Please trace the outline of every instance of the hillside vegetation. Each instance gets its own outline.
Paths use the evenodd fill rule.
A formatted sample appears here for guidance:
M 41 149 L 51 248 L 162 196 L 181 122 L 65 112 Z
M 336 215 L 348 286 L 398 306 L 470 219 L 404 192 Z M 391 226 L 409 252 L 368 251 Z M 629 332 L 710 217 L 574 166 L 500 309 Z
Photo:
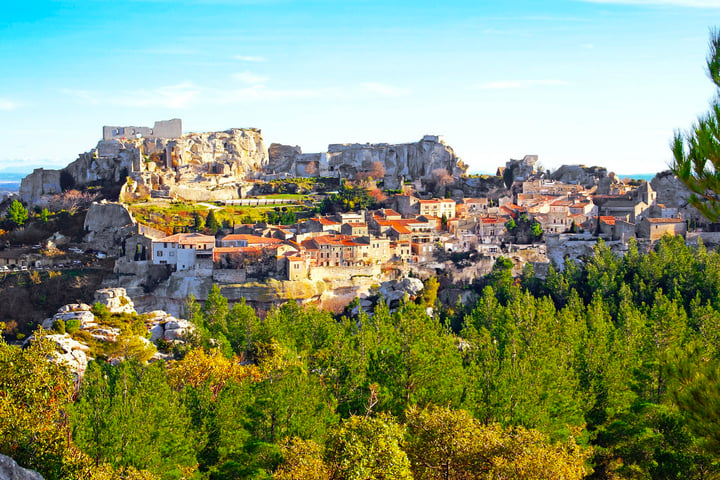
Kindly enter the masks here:
M 242 302 L 231 307 L 215 287 L 203 306 L 189 299 L 185 315 L 199 327 L 176 361 L 149 364 L 91 362 L 76 395 L 69 377 L 45 359 L 47 346 L 40 340 L 26 350 L 0 343 L 0 451 L 52 478 L 367 479 L 604 478 L 715 478 L 720 470 L 719 374 L 720 316 L 720 256 L 701 247 L 694 252 L 679 239 L 667 237 L 649 255 L 639 255 L 633 247 L 620 259 L 601 244 L 584 266 L 571 264 L 541 280 L 527 270 L 520 283 L 513 280 L 505 262 L 498 261 L 476 305 L 444 309 L 437 304 L 435 282 L 428 282 L 425 294 L 393 311 L 381 303 L 371 315 L 339 316 L 289 303 L 260 319 Z

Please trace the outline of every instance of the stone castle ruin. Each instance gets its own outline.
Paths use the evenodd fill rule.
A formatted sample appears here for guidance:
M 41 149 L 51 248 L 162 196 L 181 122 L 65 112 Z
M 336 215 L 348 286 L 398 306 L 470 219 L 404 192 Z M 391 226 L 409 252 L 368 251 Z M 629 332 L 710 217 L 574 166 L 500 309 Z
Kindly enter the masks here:
M 157 138 L 178 138 L 182 136 L 182 121 L 178 118 L 165 121 L 156 121 L 153 128 L 145 127 L 137 127 L 131 126 L 127 127 L 107 126 L 103 126 L 103 140 L 123 140 L 126 138 L 140 138 L 144 137 Z
M 376 180 L 384 180 L 386 188 L 400 188 L 404 181 L 430 181 L 440 172 L 458 179 L 468 168 L 439 136 L 427 135 L 417 142 L 402 144 L 330 144 L 327 152 L 306 154 L 299 148 L 274 143 L 267 149 L 260 130 L 253 128 L 235 128 L 221 132 L 183 133 L 180 118 L 155 122 L 153 127 L 121 126 L 103 126 L 103 136 L 94 149 L 79 155 L 77 160 L 60 170 L 37 169 L 21 181 L 20 196 L 27 204 L 41 204 L 43 198 L 71 188 L 97 184 L 122 186 L 121 194 L 129 198 L 153 197 L 179 199 L 191 201 L 219 201 L 243 198 L 249 189 L 252 180 L 294 177 L 330 177 L 353 178 L 359 175 L 374 175 Z

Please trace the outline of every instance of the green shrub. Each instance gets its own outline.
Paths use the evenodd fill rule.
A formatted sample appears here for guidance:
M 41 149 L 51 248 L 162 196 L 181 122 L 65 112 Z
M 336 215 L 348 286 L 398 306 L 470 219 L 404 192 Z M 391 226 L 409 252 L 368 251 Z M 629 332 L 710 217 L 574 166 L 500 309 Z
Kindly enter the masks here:
M 79 319 L 70 319 L 66 322 L 65 326 L 66 332 L 72 334 L 78 331 L 80 327 L 81 323 Z
M 60 334 L 65 334 L 66 332 L 66 326 L 65 322 L 61 319 L 57 319 L 54 323 L 53 326 L 53 330 Z
M 110 315 L 110 313 L 106 305 L 98 302 L 93 305 L 91 311 L 99 320 L 103 321 L 107 321 Z

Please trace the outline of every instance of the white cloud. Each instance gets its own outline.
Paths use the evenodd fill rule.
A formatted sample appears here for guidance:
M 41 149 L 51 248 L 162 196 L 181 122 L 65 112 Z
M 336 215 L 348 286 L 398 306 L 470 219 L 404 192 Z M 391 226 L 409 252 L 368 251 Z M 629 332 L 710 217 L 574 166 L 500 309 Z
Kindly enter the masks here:
M 66 89 L 60 92 L 93 105 L 106 105 L 145 108 L 155 108 L 159 107 L 180 109 L 189 108 L 199 105 L 218 105 L 239 104 L 247 102 L 324 98 L 346 99 L 355 98 L 373 98 L 408 95 L 410 91 L 406 89 L 376 82 L 370 82 L 349 86 L 328 86 L 304 88 L 271 88 L 261 83 L 266 78 L 247 72 L 233 74 L 234 78 L 245 81 L 248 85 L 238 88 L 226 88 L 204 87 L 188 82 L 151 89 L 130 90 L 111 93 L 99 91 L 76 90 Z
M 235 73 L 230 76 L 235 79 L 248 84 L 264 84 L 268 79 L 268 77 L 251 72 L 247 71 Z
M 152 90 L 143 90 L 122 92 L 115 94 L 83 90 L 75 90 L 65 89 L 60 91 L 66 94 L 80 99 L 94 105 L 107 104 L 111 105 L 135 107 L 149 107 L 186 108 L 201 96 L 203 89 L 189 82 L 185 82 L 175 85 L 162 86 Z
M 633 5 L 662 6 L 672 6 L 698 8 L 720 8 L 720 1 L 716 0 L 579 0 L 588 3 L 612 4 Z
M 373 82 L 369 82 L 361 84 L 361 88 L 367 92 L 379 94 L 385 96 L 404 96 L 409 94 L 410 92 L 408 89 L 391 85 L 381 83 Z
M 502 81 L 490 82 L 478 85 L 478 88 L 483 89 L 500 89 L 523 88 L 538 86 L 562 86 L 569 85 L 568 82 L 560 80 L 519 80 L 517 81 Z
M 14 110 L 18 107 L 17 103 L 7 99 L 1 98 L 0 99 L 0 111 L 10 111 Z
M 583 43 L 585 44 L 581 44 L 580 47 L 586 49 L 594 49 L 594 44 L 590 43 Z
M 261 56 L 249 56 L 238 55 L 234 56 L 235 59 L 240 61 L 254 63 L 262 63 L 267 61 L 267 59 Z

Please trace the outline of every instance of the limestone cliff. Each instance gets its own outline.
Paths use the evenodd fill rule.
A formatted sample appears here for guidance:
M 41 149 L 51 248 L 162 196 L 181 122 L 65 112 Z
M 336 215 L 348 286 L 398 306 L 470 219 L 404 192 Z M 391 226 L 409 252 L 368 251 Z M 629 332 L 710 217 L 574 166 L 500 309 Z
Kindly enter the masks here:
M 383 179 L 385 188 L 400 188 L 404 180 L 425 183 L 429 190 L 443 189 L 457 181 L 468 168 L 439 136 L 427 135 L 417 142 L 402 144 L 330 144 L 327 152 L 304 154 L 300 147 L 272 144 L 268 152 L 259 129 L 232 129 L 220 132 L 188 133 L 173 137 L 161 136 L 181 131 L 180 120 L 166 121 L 172 128 L 160 128 L 157 121 L 155 128 L 141 127 L 104 127 L 103 136 L 94 149 L 84 153 L 62 170 L 38 170 L 24 179 L 20 192 L 23 200 L 31 205 L 39 203 L 43 195 L 54 194 L 66 189 L 96 184 L 122 187 L 120 194 L 122 200 L 135 200 L 150 197 L 181 199 L 192 201 L 217 201 L 242 198 L 251 185 L 248 181 L 256 178 L 305 177 L 357 178 L 370 176 L 377 180 Z
M 326 153 L 303 154 L 300 148 L 276 144 L 271 145 L 268 172 L 272 174 L 286 174 L 290 176 L 317 176 L 351 178 L 364 174 L 376 177 L 383 175 L 386 188 L 399 188 L 403 180 L 419 180 L 436 181 L 437 173 L 444 171 L 450 176 L 457 178 L 466 172 L 467 167 L 448 145 L 439 136 L 427 135 L 417 142 L 402 144 L 330 144 Z
M 37 204 L 43 195 L 53 195 L 61 192 L 61 171 L 38 168 L 31 174 L 22 179 L 19 190 L 19 194 L 23 201 L 32 204 Z
M 583 165 L 563 165 L 550 175 L 550 179 L 558 182 L 581 185 L 587 188 L 590 188 L 598 184 L 600 180 L 608 176 L 607 168 L 597 166 L 591 167 L 587 167 Z
M 123 239 L 132 233 L 135 222 L 131 214 L 124 205 L 115 203 L 93 203 L 88 210 L 84 223 L 84 229 L 87 233 L 84 240 L 89 248 L 116 256 L 120 254 Z
M 173 197 L 191 200 L 220 200 L 240 197 L 245 179 L 254 177 L 264 172 L 269 156 L 259 129 L 236 129 L 221 132 L 187 133 L 175 138 L 133 136 L 129 138 L 117 136 L 99 141 L 96 147 L 88 152 L 80 154 L 79 158 L 61 170 L 37 170 L 23 180 L 20 193 L 23 200 L 31 204 L 37 204 L 43 195 L 59 193 L 61 189 L 98 183 L 109 185 L 121 185 L 130 179 L 123 192 L 127 195 Z

